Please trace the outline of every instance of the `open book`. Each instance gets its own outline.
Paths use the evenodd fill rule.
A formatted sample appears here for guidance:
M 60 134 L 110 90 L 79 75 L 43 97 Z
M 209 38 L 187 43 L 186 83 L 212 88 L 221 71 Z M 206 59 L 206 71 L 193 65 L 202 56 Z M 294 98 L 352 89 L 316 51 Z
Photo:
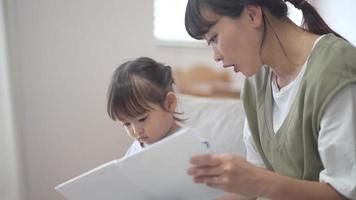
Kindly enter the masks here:
M 111 161 L 66 182 L 54 188 L 70 200 L 161 200 L 210 200 L 222 195 L 222 191 L 211 188 L 203 184 L 195 184 L 192 179 L 187 173 L 190 158 L 194 155 L 205 154 L 210 153 L 206 145 L 187 128 L 183 128 L 174 134 L 158 142 L 131 156 L 120 159 Z

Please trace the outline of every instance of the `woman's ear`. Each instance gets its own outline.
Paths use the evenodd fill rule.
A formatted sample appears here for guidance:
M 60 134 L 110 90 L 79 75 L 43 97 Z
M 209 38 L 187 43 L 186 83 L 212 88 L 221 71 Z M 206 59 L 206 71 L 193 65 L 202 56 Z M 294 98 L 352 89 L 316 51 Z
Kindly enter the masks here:
M 166 96 L 165 103 L 165 109 L 170 112 L 175 112 L 177 105 L 177 97 L 175 93 L 173 92 L 168 92 Z
M 257 28 L 262 26 L 263 24 L 263 11 L 261 6 L 253 5 L 248 5 L 245 7 L 246 11 L 246 12 L 250 20 L 250 21 L 253 25 L 253 26 Z

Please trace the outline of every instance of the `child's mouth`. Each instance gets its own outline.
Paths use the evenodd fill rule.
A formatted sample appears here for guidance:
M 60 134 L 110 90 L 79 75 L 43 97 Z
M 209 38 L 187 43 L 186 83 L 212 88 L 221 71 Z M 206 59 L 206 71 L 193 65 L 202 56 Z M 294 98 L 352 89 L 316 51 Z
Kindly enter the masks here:
M 141 137 L 137 139 L 139 140 L 138 141 L 142 143 L 145 143 L 148 139 L 148 137 Z

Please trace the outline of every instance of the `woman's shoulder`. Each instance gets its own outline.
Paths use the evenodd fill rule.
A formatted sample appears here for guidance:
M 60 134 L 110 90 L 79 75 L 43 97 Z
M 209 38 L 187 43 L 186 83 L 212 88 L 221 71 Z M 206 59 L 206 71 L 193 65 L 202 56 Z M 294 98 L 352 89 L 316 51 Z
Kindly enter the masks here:
M 324 60 L 332 60 L 336 59 L 340 60 L 340 58 L 346 59 L 347 57 L 351 58 L 355 58 L 356 51 L 356 47 L 354 46 L 349 42 L 342 38 L 338 37 L 331 33 L 330 33 L 323 36 L 322 37 L 316 46 L 311 55 L 311 59 L 313 57 L 323 57 Z
M 343 39 L 338 37 L 333 34 L 325 34 L 316 45 L 312 52 L 308 61 L 307 71 L 309 71 L 308 74 L 315 74 L 313 75 L 322 79 L 326 78 L 329 79 L 333 77 L 343 76 L 346 74 L 355 73 L 356 69 L 356 47 L 350 43 Z

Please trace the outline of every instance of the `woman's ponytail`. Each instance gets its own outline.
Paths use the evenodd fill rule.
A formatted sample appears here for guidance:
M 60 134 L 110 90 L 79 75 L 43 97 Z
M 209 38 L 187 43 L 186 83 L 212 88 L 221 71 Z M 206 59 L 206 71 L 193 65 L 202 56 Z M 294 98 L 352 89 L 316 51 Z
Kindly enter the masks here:
M 322 18 L 313 6 L 305 0 L 286 0 L 296 7 L 298 9 L 302 11 L 304 20 L 302 26 L 307 30 L 313 33 L 319 34 L 323 34 L 332 33 L 339 37 L 344 39 L 342 36 L 330 28 Z

